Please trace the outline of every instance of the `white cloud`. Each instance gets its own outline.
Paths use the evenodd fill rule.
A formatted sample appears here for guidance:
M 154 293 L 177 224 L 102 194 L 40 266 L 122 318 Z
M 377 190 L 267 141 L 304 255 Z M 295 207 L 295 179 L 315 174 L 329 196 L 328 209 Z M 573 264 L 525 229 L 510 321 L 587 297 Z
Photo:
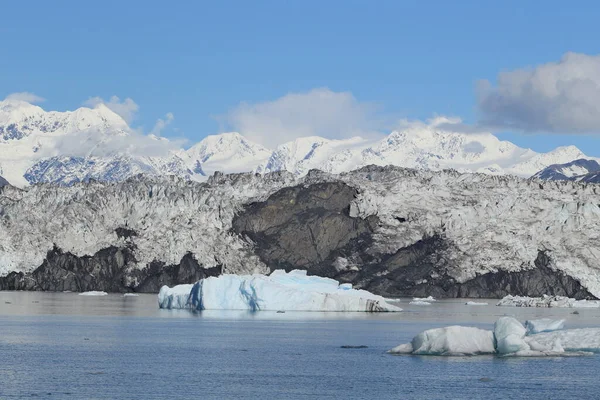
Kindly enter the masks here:
M 270 147 L 301 137 L 310 136 L 320 136 L 333 139 L 373 135 L 385 127 L 386 123 L 385 118 L 377 113 L 376 107 L 372 104 L 357 101 L 350 92 L 334 92 L 326 88 L 318 88 L 305 93 L 291 93 L 275 100 L 254 104 L 242 103 L 223 117 L 228 127 L 241 133 L 249 139 Z
M 160 136 L 161 132 L 174 120 L 174 114 L 170 112 L 166 114 L 165 119 L 158 119 L 150 133 L 151 135 Z
M 100 97 L 94 97 L 87 100 L 83 105 L 91 107 L 96 107 L 101 104 L 103 104 L 111 110 L 120 116 L 129 124 L 134 119 L 139 107 L 131 98 L 127 98 L 122 101 L 119 97 L 113 96 L 107 101 L 106 101 Z
M 560 61 L 539 65 L 533 68 L 520 69 L 498 74 L 496 87 L 486 80 L 479 81 L 477 87 L 478 107 L 481 114 L 480 125 L 498 129 L 508 129 L 526 132 L 569 133 L 600 133 L 600 57 L 576 53 L 566 53 Z
M 28 92 L 16 92 L 18 93 L 13 93 L 6 96 L 5 100 L 10 100 L 23 101 L 32 104 L 39 103 L 45 101 L 45 99 L 32 93 Z

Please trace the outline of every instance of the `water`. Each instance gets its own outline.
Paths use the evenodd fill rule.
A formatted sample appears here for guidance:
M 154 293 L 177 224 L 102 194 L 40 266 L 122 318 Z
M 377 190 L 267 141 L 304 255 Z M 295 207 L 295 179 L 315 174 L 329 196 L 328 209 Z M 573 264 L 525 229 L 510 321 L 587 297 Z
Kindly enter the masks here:
M 494 307 L 466 306 L 463 301 L 443 301 L 428 307 L 402 304 L 406 311 L 398 314 L 270 313 L 221 312 L 196 314 L 190 312 L 158 310 L 155 295 L 88 297 L 67 293 L 0 292 L 0 399 L 26 398 L 107 399 L 182 399 L 186 398 L 311 399 L 317 398 L 344 399 L 517 399 L 598 398 L 600 391 L 600 357 L 526 359 L 486 357 L 420 357 L 387 355 L 384 351 L 409 340 L 423 329 L 454 324 L 462 324 L 490 328 L 499 315 L 512 314 L 522 320 L 537 317 L 566 317 L 569 327 L 600 326 L 600 310 L 583 308 L 577 316 L 567 309 L 527 309 Z M 367 345 L 361 349 L 342 349 L 343 345 Z

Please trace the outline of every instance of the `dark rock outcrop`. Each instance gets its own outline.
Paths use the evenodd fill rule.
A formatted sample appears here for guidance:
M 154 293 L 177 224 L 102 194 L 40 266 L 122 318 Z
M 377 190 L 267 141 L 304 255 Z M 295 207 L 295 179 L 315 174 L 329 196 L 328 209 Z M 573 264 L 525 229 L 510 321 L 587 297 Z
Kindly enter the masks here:
M 4 277 L 0 277 L 0 290 L 22 290 L 67 291 L 81 292 L 88 291 L 127 292 L 158 292 L 161 286 L 166 284 L 171 286 L 182 283 L 191 283 L 208 276 L 217 276 L 222 272 L 220 267 L 204 269 L 191 254 L 185 255 L 178 265 L 169 265 L 156 261 L 151 263 L 144 269 L 136 269 L 131 267 L 135 260 L 132 250 L 127 247 L 122 248 L 112 247 L 100 250 L 91 256 L 78 256 L 55 247 L 50 251 L 41 266 L 28 274 L 13 272 Z
M 10 184 L 9 183 L 9 182 L 1 176 L 0 177 L 0 188 L 5 186 Z

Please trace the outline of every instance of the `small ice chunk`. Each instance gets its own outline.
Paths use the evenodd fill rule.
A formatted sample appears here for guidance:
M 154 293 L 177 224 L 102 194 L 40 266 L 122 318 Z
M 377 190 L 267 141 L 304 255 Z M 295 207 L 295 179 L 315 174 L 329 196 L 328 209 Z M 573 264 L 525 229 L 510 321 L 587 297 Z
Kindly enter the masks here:
M 416 302 L 434 302 L 437 300 L 433 297 L 431 296 L 429 296 L 425 298 L 414 297 L 412 300 Z
M 517 352 L 530 350 L 529 346 L 524 339 L 527 332 L 525 328 L 519 321 L 512 317 L 505 316 L 498 319 L 494 326 L 494 335 L 496 342 L 496 346 L 498 353 L 503 354 L 517 353 Z
M 136 293 L 125 293 L 124 292 L 123 297 L 137 297 L 140 295 Z
M 527 335 L 530 335 L 545 332 L 549 332 L 564 329 L 565 319 L 556 320 L 547 318 L 543 318 L 541 319 L 531 320 L 527 320 L 525 324 L 525 328 L 527 329 Z
M 426 306 L 432 305 L 431 304 L 431 303 L 426 301 L 416 300 L 414 300 L 408 303 L 411 305 Z
M 78 294 L 81 296 L 104 296 L 108 295 L 108 293 L 103 291 L 88 291 L 86 292 L 82 292 Z
M 481 302 L 469 301 L 465 303 L 465 305 L 474 306 L 486 306 L 489 304 L 486 302 Z
M 404 344 L 391 349 L 388 353 L 397 354 L 434 355 L 441 355 L 445 356 L 454 355 L 466 355 L 489 354 L 495 353 L 493 332 L 492 331 L 471 327 L 451 326 L 448 327 L 432 329 L 422 332 L 413 338 L 411 343 Z

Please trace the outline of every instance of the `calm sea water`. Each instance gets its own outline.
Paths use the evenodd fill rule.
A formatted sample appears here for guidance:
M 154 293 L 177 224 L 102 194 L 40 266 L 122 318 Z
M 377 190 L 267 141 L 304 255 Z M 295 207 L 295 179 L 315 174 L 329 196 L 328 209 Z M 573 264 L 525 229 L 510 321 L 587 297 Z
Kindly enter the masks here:
M 493 300 L 488 307 L 465 306 L 463 300 L 443 301 L 428 307 L 402 304 L 406 311 L 398 314 L 273 313 L 213 312 L 198 313 L 158 310 L 155 295 L 88 297 L 67 293 L 0 292 L 0 399 L 28 398 L 105 399 L 225 399 L 236 398 L 259 399 L 521 399 L 600 399 L 600 357 L 524 359 L 488 357 L 420 357 L 387 355 L 384 351 L 409 340 L 423 329 L 454 324 L 490 327 L 499 316 L 509 313 L 522 320 L 535 317 L 566 317 L 569 327 L 600 326 L 600 310 L 580 310 L 579 316 L 566 309 L 527 309 L 495 307 Z M 344 345 L 369 346 L 361 349 L 342 349 Z

